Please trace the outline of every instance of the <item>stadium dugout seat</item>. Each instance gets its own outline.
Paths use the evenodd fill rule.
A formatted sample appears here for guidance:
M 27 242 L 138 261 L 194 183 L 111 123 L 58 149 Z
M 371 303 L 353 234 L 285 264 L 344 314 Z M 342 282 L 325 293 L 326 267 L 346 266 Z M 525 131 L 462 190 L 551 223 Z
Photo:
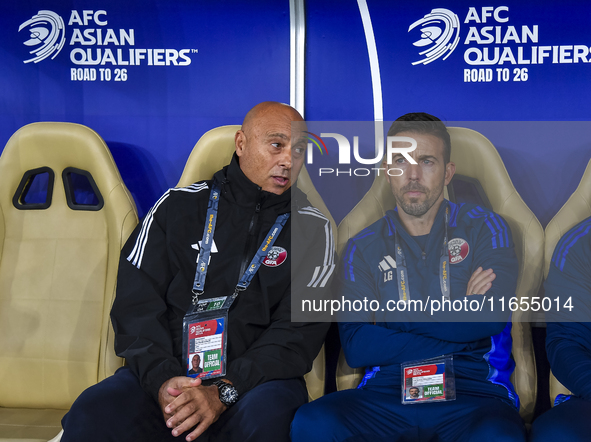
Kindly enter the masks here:
M 114 296 L 120 249 L 138 222 L 136 207 L 123 182 L 107 146 L 97 133 L 80 124 L 48 122 L 30 124 L 18 130 L 9 140 L 0 157 L 0 380 L 0 441 L 47 441 L 61 431 L 60 420 L 83 390 L 112 374 L 123 363 L 114 353 L 109 313 Z
M 451 159 L 456 165 L 456 175 L 446 190 L 446 197 L 455 202 L 478 202 L 503 216 L 510 226 L 515 244 L 515 249 L 519 262 L 519 275 L 516 293 L 517 298 L 536 296 L 541 283 L 543 259 L 543 230 L 538 220 L 521 198 L 515 189 L 497 151 L 490 141 L 481 134 L 470 129 L 457 127 L 448 127 L 452 145 Z M 537 393 L 536 370 L 531 332 L 531 325 L 523 314 L 514 313 L 512 330 L 513 344 L 512 353 L 516 363 L 516 369 L 511 379 L 520 398 L 521 405 L 520 412 L 526 423 L 530 423 L 533 417 Z M 361 230 L 384 216 L 385 212 L 395 207 L 395 202 L 385 178 L 381 175 L 376 177 L 371 188 L 339 225 L 337 251 L 340 253 L 350 238 Z M 357 386 L 363 374 L 363 369 L 353 369 L 348 366 L 341 350 L 336 376 L 338 390 L 353 388 Z
M 553 253 L 557 243 L 563 235 L 578 223 L 591 216 L 591 160 L 590 160 L 583 175 L 578 187 L 563 206 L 546 226 L 545 233 L 544 258 L 544 279 L 547 278 Z M 570 391 L 559 382 L 551 372 L 549 384 L 550 400 L 552 404 L 558 394 L 571 394 Z
M 234 138 L 236 131 L 240 129 L 241 125 L 229 125 L 212 129 L 202 136 L 193 149 L 188 159 L 177 187 L 184 187 L 200 180 L 211 179 L 214 173 L 229 163 L 235 150 Z M 324 395 L 325 379 L 325 352 L 323 346 L 313 365 L 312 369 L 305 377 L 310 401 L 316 399 Z M 298 178 L 297 185 L 307 196 L 310 203 L 322 212 L 331 222 L 336 243 L 336 225 L 320 195 L 316 190 L 304 166 Z

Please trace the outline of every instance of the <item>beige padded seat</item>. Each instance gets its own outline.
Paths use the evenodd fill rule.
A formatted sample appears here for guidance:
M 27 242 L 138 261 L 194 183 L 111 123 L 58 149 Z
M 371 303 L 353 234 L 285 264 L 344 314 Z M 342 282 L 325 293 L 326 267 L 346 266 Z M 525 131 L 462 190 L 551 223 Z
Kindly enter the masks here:
M 18 130 L 10 139 L 0 157 L 0 380 L 0 441 L 47 441 L 61 430 L 60 420 L 76 398 L 83 390 L 113 373 L 123 363 L 113 351 L 113 332 L 110 324 L 109 313 L 114 296 L 120 249 L 138 221 L 135 205 L 122 180 L 105 142 L 92 130 L 82 125 L 67 123 L 33 123 Z M 68 206 L 62 172 L 71 167 L 89 172 L 97 186 L 104 203 L 100 210 L 74 210 Z M 31 209 L 25 198 L 17 198 L 15 204 L 24 204 L 23 209 L 16 208 L 13 199 L 25 172 L 44 167 L 54 172 L 50 207 Z M 75 197 L 73 201 L 77 209 L 87 209 L 80 204 Z
M 544 280 L 548 275 L 552 256 L 556 245 L 562 236 L 578 223 L 591 216 L 591 160 L 590 160 L 583 175 L 578 187 L 559 211 L 546 226 L 545 233 L 544 260 Z M 552 403 L 558 394 L 570 394 L 570 391 L 559 382 L 551 372 L 550 377 L 550 399 Z
M 241 125 L 228 125 L 213 129 L 204 134 L 193 148 L 177 186 L 182 187 L 187 186 L 197 181 L 211 179 L 214 173 L 229 163 L 235 150 L 234 138 L 236 131 L 240 129 Z M 313 365 L 312 369 L 305 377 L 310 400 L 316 399 L 324 395 L 325 377 L 325 354 L 323 346 Z M 315 188 L 304 166 L 298 178 L 297 185 L 307 196 L 310 203 L 321 211 L 331 222 L 336 241 L 336 225 L 325 204 Z
M 518 297 L 530 297 L 536 295 L 541 283 L 542 272 L 543 230 L 540 223 L 515 190 L 504 165 L 497 151 L 487 138 L 477 132 L 467 128 L 449 127 L 452 148 L 451 159 L 456 165 L 456 174 L 477 179 L 483 188 L 495 212 L 503 216 L 508 222 L 512 232 L 519 264 L 519 275 L 516 293 Z M 521 406 L 520 413 L 526 422 L 532 422 L 537 392 L 536 373 L 530 323 L 521 321 L 526 318 L 514 313 L 512 334 L 513 340 L 513 353 L 516 363 L 516 368 L 511 380 L 520 398 Z M 338 252 L 342 251 L 348 239 L 367 226 L 384 216 L 385 212 L 395 207 L 395 202 L 385 178 L 381 175 L 377 177 L 369 191 L 349 214 L 343 220 L 339 226 L 338 235 Z M 352 369 L 347 365 L 341 350 L 337 370 L 337 386 L 339 390 L 356 387 L 364 372 L 360 369 Z

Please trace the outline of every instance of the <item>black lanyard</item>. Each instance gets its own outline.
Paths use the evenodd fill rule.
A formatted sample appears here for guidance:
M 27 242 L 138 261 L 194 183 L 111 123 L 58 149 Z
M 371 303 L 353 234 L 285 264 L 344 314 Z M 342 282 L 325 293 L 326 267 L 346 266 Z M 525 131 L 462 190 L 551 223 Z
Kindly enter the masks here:
M 445 233 L 440 257 L 439 272 L 439 276 L 441 292 L 445 299 L 449 299 L 450 295 L 449 268 L 448 235 L 449 211 L 449 205 L 444 201 L 445 206 Z M 399 300 L 406 302 L 411 299 L 410 292 L 408 274 L 405 256 L 399 241 L 399 236 L 396 228 L 395 233 L 396 263 L 398 284 Z
M 204 293 L 204 287 L 209 263 L 209 259 L 212 247 L 217 218 L 220 193 L 220 189 L 218 184 L 215 180 L 212 185 L 204 229 L 193 287 L 193 304 L 196 304 L 198 297 Z M 235 289 L 233 297 L 235 298 L 240 291 L 246 290 L 252 280 L 259 269 L 270 248 L 272 247 L 281 231 L 285 225 L 291 213 L 286 213 L 278 216 L 275 222 L 253 258 L 250 264 L 240 279 Z

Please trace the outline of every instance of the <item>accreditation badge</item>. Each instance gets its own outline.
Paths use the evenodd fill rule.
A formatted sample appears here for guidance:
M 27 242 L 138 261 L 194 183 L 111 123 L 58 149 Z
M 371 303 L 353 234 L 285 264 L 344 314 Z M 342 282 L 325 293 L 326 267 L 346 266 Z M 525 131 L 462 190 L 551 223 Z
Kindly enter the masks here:
M 438 402 L 455 400 L 456 396 L 455 385 L 455 379 L 453 367 L 453 355 L 446 355 L 435 358 L 408 362 L 401 364 L 402 384 L 401 392 L 403 405 L 430 402 Z
M 183 361 L 185 365 L 185 375 L 190 377 L 207 379 L 225 376 L 227 362 L 226 351 L 227 347 L 228 315 L 229 308 L 233 300 L 232 297 L 219 297 L 197 301 L 185 316 L 183 320 Z

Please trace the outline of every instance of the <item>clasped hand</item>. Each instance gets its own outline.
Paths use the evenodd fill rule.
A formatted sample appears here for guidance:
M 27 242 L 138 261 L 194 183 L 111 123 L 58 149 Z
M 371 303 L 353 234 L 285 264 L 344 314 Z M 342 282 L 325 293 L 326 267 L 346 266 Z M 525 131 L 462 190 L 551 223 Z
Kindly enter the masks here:
M 167 427 L 172 428 L 172 434 L 176 437 L 195 427 L 193 431 L 185 437 L 187 441 L 193 441 L 203 433 L 211 424 L 215 422 L 227 407 L 219 401 L 219 394 L 216 386 L 203 386 L 201 379 L 179 376 L 170 379 L 162 384 L 159 391 L 159 403 L 162 410 Z

